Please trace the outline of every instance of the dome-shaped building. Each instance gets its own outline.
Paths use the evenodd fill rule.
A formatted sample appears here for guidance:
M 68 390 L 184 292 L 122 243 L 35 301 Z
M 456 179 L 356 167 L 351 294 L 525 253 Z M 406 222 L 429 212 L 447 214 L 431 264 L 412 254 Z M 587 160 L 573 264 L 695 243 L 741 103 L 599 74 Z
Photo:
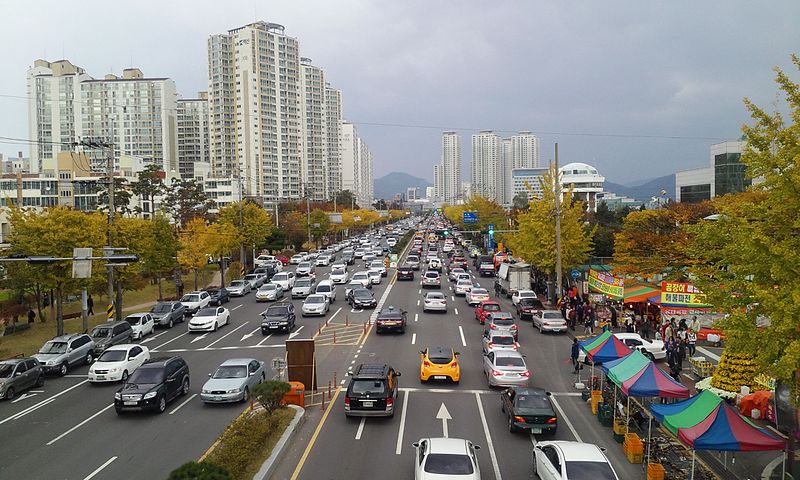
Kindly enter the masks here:
M 559 168 L 562 186 L 565 192 L 568 188 L 573 188 L 573 195 L 585 202 L 587 206 L 587 210 L 596 211 L 598 194 L 603 192 L 605 179 L 593 166 L 583 163 L 570 163 Z

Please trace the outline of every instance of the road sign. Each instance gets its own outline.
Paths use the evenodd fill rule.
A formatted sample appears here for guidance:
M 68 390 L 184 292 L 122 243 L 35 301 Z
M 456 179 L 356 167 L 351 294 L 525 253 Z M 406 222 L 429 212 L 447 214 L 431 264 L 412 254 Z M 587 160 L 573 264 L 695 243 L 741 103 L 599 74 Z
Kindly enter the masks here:
M 571 275 L 574 280 L 576 280 L 581 276 L 581 272 L 579 270 L 575 269 L 574 268 L 571 272 Z
M 468 223 L 477 223 L 478 221 L 478 217 L 476 212 L 472 212 L 467 211 L 463 212 L 463 223 L 467 224 Z
M 93 250 L 92 248 L 79 248 L 77 247 L 73 249 L 73 256 L 76 260 L 73 260 L 72 278 L 91 278 L 92 266 L 92 260 L 86 259 L 92 256 Z

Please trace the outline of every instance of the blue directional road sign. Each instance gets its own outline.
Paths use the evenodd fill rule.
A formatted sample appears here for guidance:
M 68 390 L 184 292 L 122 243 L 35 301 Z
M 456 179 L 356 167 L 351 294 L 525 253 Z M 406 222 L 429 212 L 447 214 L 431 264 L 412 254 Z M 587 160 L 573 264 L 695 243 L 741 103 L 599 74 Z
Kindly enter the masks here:
M 574 268 L 571 272 L 571 274 L 572 278 L 576 280 L 581 276 L 581 272 L 579 270 L 575 269 Z
M 473 224 L 478 222 L 478 217 L 476 212 L 472 212 L 466 211 L 464 212 L 463 213 L 463 223 L 467 224 L 468 223 L 473 223 Z

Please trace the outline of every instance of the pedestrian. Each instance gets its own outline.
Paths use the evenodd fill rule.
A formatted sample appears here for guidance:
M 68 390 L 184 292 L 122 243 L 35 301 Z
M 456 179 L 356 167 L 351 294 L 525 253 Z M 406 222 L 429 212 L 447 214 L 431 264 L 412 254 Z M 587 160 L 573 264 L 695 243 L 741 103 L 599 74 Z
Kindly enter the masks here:
M 575 331 L 577 319 L 577 314 L 575 309 L 571 306 L 569 306 L 567 310 L 567 316 L 569 325 L 572 331 Z
M 584 328 L 584 334 L 593 334 L 593 324 L 590 318 L 585 318 L 583 322 Z
M 93 298 L 90 293 L 87 298 L 87 313 L 89 316 L 94 315 L 93 306 L 94 306 L 94 302 Z
M 613 304 L 608 308 L 610 308 L 611 316 L 611 325 L 613 329 L 616 329 L 618 325 L 618 317 L 616 309 Z
M 579 300 L 575 308 L 576 311 L 577 321 L 580 324 L 584 324 L 585 317 L 584 316 L 584 309 L 583 305 Z
M 578 360 L 580 349 L 579 343 L 577 338 L 573 338 L 573 343 L 571 347 L 571 360 L 573 364 L 575 374 L 579 371 L 579 364 Z
M 182 298 L 184 294 L 184 284 L 181 278 L 178 278 L 176 282 L 177 291 L 179 299 L 180 298 Z
M 499 282 L 500 281 L 495 281 L 494 286 L 495 293 L 498 298 L 500 297 L 501 290 L 501 286 Z
M 685 337 L 683 340 L 679 340 L 678 343 L 678 349 L 679 363 L 682 367 L 683 362 L 685 359 L 688 346 L 688 339 L 687 341 Z
M 671 323 L 667 323 L 665 326 L 662 336 L 662 338 L 667 339 L 671 339 L 673 336 L 673 329 Z
M 700 322 L 697 317 L 698 316 L 693 316 L 690 322 L 689 327 L 690 329 L 696 333 L 699 331 L 700 327 Z
M 34 323 L 36 315 L 36 314 L 32 308 L 29 308 L 29 310 L 27 314 L 28 319 L 28 323 L 30 324 Z
M 697 339 L 697 336 L 694 330 L 690 329 L 687 336 L 689 355 L 690 358 L 695 356 Z
M 682 318 L 680 321 L 678 326 L 679 330 L 686 330 L 689 328 L 687 324 L 687 322 L 685 318 Z

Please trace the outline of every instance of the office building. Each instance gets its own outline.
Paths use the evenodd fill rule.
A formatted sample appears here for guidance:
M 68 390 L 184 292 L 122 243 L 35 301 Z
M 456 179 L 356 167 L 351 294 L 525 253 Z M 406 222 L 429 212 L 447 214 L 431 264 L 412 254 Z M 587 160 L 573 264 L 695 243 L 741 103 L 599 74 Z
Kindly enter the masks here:
M 463 201 L 461 189 L 461 154 L 460 137 L 457 132 L 450 131 L 442 133 L 442 155 L 440 164 L 434 166 L 434 185 L 435 189 L 434 194 L 437 200 L 450 204 L 457 204 Z
M 501 139 L 498 135 L 489 130 L 485 130 L 471 136 L 472 137 L 471 182 L 470 180 L 472 193 L 493 200 L 498 200 L 499 187 L 503 188 L 503 181 L 498 186 L 498 177 L 500 162 L 500 158 L 502 154 Z
M 208 177 L 210 172 L 209 121 L 208 97 L 206 92 L 200 92 L 197 98 L 187 99 L 178 99 L 177 104 L 177 133 L 178 171 L 181 178 L 187 180 Z
M 584 202 L 587 211 L 596 211 L 598 195 L 603 192 L 605 178 L 593 167 L 584 163 L 571 163 L 563 166 L 559 169 L 563 191 L 566 195 L 571 188 L 573 197 Z
M 326 112 L 327 149 L 328 185 L 328 198 L 334 198 L 337 193 L 343 190 L 342 185 L 342 124 L 343 120 L 342 113 L 342 94 L 340 90 L 333 88 L 326 84 L 325 92 Z
M 527 195 L 529 200 L 541 199 L 543 196 L 543 176 L 548 172 L 548 168 L 519 168 L 517 169 L 512 169 L 512 180 L 511 203 L 513 203 L 513 199 L 516 195 L 521 193 Z
M 514 194 L 514 186 L 512 176 L 512 170 L 517 169 L 540 168 L 539 147 L 539 139 L 530 132 L 520 132 L 507 139 L 502 139 L 502 154 L 499 163 L 497 184 L 498 188 L 497 202 L 505 206 L 510 206 L 513 200 Z
M 744 191 L 753 183 L 759 183 L 761 178 L 752 180 L 746 175 L 746 167 L 741 161 L 741 155 L 744 145 L 744 141 L 727 141 L 711 145 L 709 167 L 680 171 L 676 173 L 675 197 L 677 202 L 700 202 L 730 193 L 736 193 Z
M 419 195 L 419 188 L 417 187 L 408 187 L 406 190 L 405 196 L 405 200 L 411 202 L 416 200 L 420 198 Z
M 435 197 L 435 187 L 433 186 L 427 186 L 425 190 L 425 198 L 430 201 L 432 201 Z

